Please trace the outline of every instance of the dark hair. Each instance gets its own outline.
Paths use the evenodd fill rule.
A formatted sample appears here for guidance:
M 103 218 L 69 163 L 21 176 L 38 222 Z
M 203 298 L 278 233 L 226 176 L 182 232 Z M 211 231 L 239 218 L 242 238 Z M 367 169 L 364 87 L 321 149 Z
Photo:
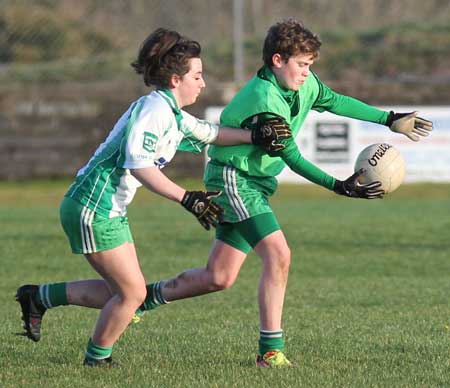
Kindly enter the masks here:
M 141 46 L 136 60 L 131 65 L 138 74 L 143 74 L 144 83 L 148 86 L 153 85 L 157 87 L 167 88 L 173 74 L 177 74 L 181 77 L 189 71 L 189 60 L 192 58 L 200 58 L 201 48 L 199 43 L 182 36 L 178 32 L 162 28 L 158 28 L 147 37 Z
M 292 18 L 289 18 L 270 27 L 264 42 L 263 53 L 263 60 L 266 65 L 273 66 L 272 57 L 276 53 L 280 54 L 285 63 L 290 57 L 300 54 L 311 54 L 314 58 L 318 57 L 321 44 L 319 37 L 306 28 L 302 23 Z

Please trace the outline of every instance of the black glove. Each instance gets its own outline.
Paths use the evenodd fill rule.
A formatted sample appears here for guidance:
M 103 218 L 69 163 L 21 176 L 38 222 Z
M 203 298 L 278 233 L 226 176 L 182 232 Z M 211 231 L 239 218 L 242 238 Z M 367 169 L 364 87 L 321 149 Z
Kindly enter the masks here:
M 433 123 L 423 118 L 417 117 L 418 112 L 402 113 L 394 113 L 392 110 L 389 115 L 385 124 L 387 126 L 394 132 L 403 134 L 413 141 L 419 141 L 420 137 L 424 137 L 429 135 L 429 132 L 433 130 Z
M 210 199 L 217 197 L 221 194 L 221 191 L 204 192 L 202 191 L 186 191 L 181 201 L 181 205 L 195 216 L 203 227 L 209 231 L 211 226 L 215 227 L 222 221 L 224 210 Z
M 279 141 L 292 137 L 292 134 L 290 130 L 289 125 L 282 117 L 276 117 L 265 120 L 258 119 L 254 128 L 251 133 L 252 144 L 260 146 L 268 152 L 277 152 L 283 150 L 286 146 Z
M 334 188 L 334 192 L 338 194 L 353 198 L 361 198 L 370 199 L 383 198 L 384 192 L 380 187 L 382 182 L 376 181 L 366 184 L 361 184 L 358 182 L 358 178 L 365 173 L 365 169 L 360 169 L 344 181 L 336 180 Z

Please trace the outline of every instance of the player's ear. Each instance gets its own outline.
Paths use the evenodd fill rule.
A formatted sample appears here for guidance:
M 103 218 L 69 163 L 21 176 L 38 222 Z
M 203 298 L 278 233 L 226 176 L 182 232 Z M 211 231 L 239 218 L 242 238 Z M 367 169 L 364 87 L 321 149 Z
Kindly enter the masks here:
M 180 76 L 176 74 L 172 74 L 172 75 L 169 80 L 169 84 L 170 88 L 174 88 L 178 87 L 181 81 L 181 77 Z
M 278 68 L 280 68 L 282 65 L 283 61 L 282 57 L 279 53 L 275 53 L 274 55 L 273 53 L 272 59 L 273 67 Z

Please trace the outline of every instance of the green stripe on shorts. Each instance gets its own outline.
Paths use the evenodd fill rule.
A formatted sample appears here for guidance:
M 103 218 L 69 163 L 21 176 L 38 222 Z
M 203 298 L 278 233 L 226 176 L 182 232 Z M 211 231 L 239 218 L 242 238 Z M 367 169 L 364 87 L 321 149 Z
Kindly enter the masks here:
M 220 190 L 223 193 L 218 197 L 213 199 L 224 209 L 224 221 L 232 223 L 240 222 L 260 214 L 269 213 L 273 213 L 268 201 L 269 197 L 274 193 L 277 187 L 277 180 L 273 177 L 256 177 L 250 176 L 230 165 L 225 165 L 210 161 L 207 165 L 204 176 L 205 185 L 208 191 Z
M 73 254 L 84 254 L 102 251 L 117 247 L 127 242 L 134 243 L 129 226 L 127 217 L 121 216 L 107 218 L 94 212 L 73 199 L 65 196 L 60 207 L 60 217 L 62 226 L 69 240 Z

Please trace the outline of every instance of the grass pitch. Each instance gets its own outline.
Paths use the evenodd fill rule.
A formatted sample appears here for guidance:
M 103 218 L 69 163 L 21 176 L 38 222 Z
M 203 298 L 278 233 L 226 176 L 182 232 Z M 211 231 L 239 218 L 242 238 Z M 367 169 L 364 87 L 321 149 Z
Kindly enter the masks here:
M 20 308 L 14 300 L 15 289 L 21 284 L 72 280 L 96 276 L 82 257 L 71 254 L 58 220 L 59 203 L 68 182 L 39 182 L 15 184 L 0 183 L 1 257 L 0 301 L 2 306 L 2 324 L 0 328 L 0 387 L 34 386 L 39 387 L 250 387 L 450 387 L 450 234 L 450 185 L 406 185 L 384 200 L 368 201 L 339 198 L 323 189 L 311 186 L 281 186 L 272 203 L 292 249 L 292 262 L 284 312 L 287 356 L 298 365 L 290 370 L 262 370 L 254 367 L 258 336 L 257 284 L 261 265 L 258 257 L 253 254 L 249 256 L 235 285 L 224 292 L 174 303 L 146 314 L 142 322 L 129 328 L 114 348 L 114 357 L 122 366 L 113 370 L 93 370 L 82 367 L 83 353 L 96 318 L 97 311 L 75 307 L 62 307 L 49 311 L 44 318 L 42 339 L 38 344 L 15 334 L 21 331 Z M 142 267 L 148 281 L 169 277 L 187 268 L 205 264 L 214 234 L 204 232 L 194 218 L 177 205 L 161 199 L 142 189 L 128 212 L 137 245 Z M 199 187 L 201 182 L 187 182 L 187 188 Z

